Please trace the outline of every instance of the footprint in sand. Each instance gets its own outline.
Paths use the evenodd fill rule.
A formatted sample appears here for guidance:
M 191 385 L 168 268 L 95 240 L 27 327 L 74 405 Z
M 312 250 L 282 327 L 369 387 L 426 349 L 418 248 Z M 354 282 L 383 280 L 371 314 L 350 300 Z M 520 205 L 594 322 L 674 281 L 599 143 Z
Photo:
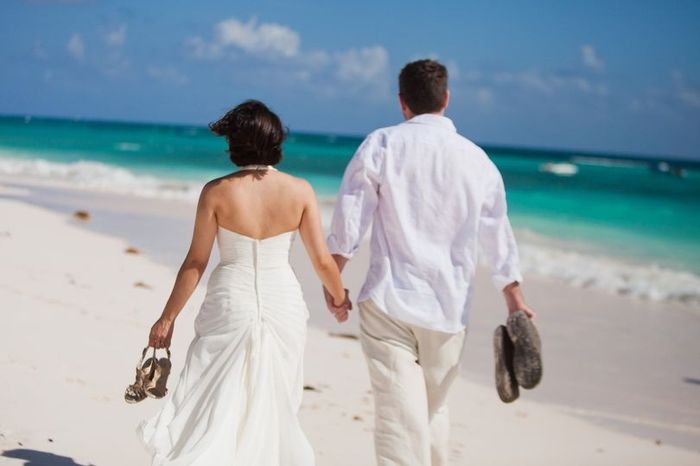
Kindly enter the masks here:
M 82 379 L 68 376 L 65 379 L 68 383 L 82 385 L 86 385 L 86 381 Z

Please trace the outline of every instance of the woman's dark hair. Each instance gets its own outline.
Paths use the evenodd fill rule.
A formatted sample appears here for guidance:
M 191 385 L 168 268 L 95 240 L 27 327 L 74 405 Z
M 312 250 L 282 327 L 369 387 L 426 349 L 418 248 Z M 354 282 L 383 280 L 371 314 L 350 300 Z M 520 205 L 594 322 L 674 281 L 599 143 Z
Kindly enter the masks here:
M 435 60 L 425 59 L 408 63 L 401 71 L 399 77 L 399 92 L 405 103 L 415 115 L 436 112 L 444 107 L 446 98 L 448 75 L 446 67 Z
M 238 166 L 253 164 L 276 165 L 282 159 L 282 144 L 286 137 L 286 132 L 278 116 L 264 104 L 256 100 L 247 100 L 226 113 L 220 120 L 209 124 L 210 130 L 217 135 L 226 137 L 229 147 L 230 160 Z

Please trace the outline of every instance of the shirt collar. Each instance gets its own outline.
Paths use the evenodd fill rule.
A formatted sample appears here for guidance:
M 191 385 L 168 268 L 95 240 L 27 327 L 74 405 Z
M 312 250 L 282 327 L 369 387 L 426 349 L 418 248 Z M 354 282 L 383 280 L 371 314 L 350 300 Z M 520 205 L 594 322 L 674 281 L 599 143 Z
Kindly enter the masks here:
M 424 124 L 432 126 L 441 127 L 452 131 L 456 131 L 456 128 L 454 124 L 451 119 L 442 115 L 428 113 L 417 115 L 410 119 L 405 122 L 410 123 Z

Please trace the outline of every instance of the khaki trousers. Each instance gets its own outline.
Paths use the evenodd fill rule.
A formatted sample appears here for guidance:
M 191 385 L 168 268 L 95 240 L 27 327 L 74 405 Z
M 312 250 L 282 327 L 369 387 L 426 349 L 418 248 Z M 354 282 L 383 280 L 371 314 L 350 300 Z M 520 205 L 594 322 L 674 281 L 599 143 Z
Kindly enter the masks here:
M 370 298 L 358 303 L 361 329 L 360 340 L 368 364 L 375 405 L 375 448 L 378 466 L 443 466 L 448 464 L 449 417 L 446 402 L 448 390 L 458 373 L 462 350 L 466 339 L 466 329 L 454 334 L 441 332 L 411 325 L 388 316 Z

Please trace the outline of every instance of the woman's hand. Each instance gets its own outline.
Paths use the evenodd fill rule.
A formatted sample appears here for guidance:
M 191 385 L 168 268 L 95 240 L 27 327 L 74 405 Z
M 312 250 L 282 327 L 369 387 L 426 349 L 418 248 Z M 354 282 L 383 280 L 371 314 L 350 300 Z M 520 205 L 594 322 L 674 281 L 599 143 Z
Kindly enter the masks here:
M 153 325 L 150 331 L 149 340 L 149 346 L 156 348 L 166 348 L 170 347 L 174 326 L 174 322 L 162 317 L 161 316 Z
M 349 312 L 352 308 L 352 303 L 349 298 L 349 293 L 348 289 L 344 289 L 345 293 L 344 301 L 340 304 L 336 304 L 334 298 L 327 289 L 323 286 L 324 295 L 326 299 L 327 306 L 329 310 L 334 316 L 339 323 L 345 322 L 348 318 Z

